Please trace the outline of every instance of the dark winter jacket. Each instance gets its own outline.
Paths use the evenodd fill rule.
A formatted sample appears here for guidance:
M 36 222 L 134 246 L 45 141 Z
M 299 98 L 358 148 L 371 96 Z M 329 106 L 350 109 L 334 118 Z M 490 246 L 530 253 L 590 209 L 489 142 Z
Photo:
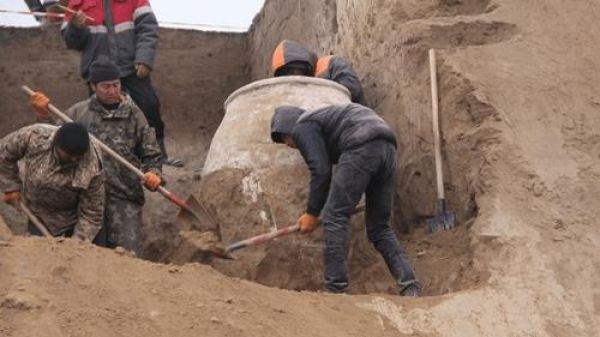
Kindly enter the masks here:
M 135 73 L 135 64 L 141 63 L 153 69 L 154 60 L 158 42 L 159 29 L 157 21 L 148 0 L 71 0 L 68 7 L 76 11 L 81 11 L 95 20 L 87 22 L 86 28 L 78 28 L 70 23 L 73 14 L 67 12 L 61 29 L 63 38 L 68 48 L 77 50 L 82 52 L 81 59 L 81 74 L 84 79 L 88 80 L 90 64 L 100 55 L 104 54 L 110 57 L 119 67 L 121 78 Z
M 387 123 L 372 110 L 359 104 L 348 104 L 331 106 L 312 111 L 305 111 L 296 107 L 284 106 L 277 108 L 273 117 L 271 127 L 273 141 L 282 143 L 282 135 L 291 135 L 298 149 L 309 167 L 311 175 L 310 191 L 307 212 L 314 215 L 319 215 L 327 199 L 333 164 L 336 164 L 341 154 L 345 151 L 353 149 L 372 140 L 379 139 L 387 140 L 396 146 L 396 138 L 394 133 Z
M 350 91 L 352 102 L 368 106 L 367 102 L 364 96 L 363 90 L 357 75 L 348 61 L 341 57 L 336 55 L 330 55 L 318 59 L 315 72 L 315 77 L 332 80 L 346 87 Z
M 289 40 L 282 40 L 273 52 L 272 61 L 272 69 L 274 76 L 279 76 L 282 69 L 287 65 L 293 62 L 301 62 L 307 65 L 307 75 L 311 75 L 314 71 L 317 59 L 317 55 L 312 52 L 297 42 Z

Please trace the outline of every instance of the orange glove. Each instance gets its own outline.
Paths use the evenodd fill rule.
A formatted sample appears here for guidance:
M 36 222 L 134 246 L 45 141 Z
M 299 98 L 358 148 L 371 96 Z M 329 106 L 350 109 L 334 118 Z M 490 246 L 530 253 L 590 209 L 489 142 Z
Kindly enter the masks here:
M 38 115 L 38 118 L 42 119 L 46 119 L 48 118 L 49 110 L 48 103 L 49 105 L 50 100 L 46 95 L 39 91 L 34 93 L 31 97 L 30 102 L 32 106 L 36 111 Z
M 153 191 L 157 189 L 160 185 L 162 181 L 160 176 L 158 174 L 151 172 L 146 172 L 144 175 L 143 182 L 145 186 L 149 189 Z
M 5 202 L 14 206 L 16 206 L 19 201 L 20 201 L 21 197 L 21 192 L 17 191 L 14 191 L 10 192 L 5 192 L 4 198 L 4 202 Z
M 319 223 L 319 218 L 315 216 L 308 213 L 305 213 L 298 219 L 297 224 L 299 225 L 301 234 L 302 233 L 309 233 L 313 231 L 319 226 L 320 222 Z

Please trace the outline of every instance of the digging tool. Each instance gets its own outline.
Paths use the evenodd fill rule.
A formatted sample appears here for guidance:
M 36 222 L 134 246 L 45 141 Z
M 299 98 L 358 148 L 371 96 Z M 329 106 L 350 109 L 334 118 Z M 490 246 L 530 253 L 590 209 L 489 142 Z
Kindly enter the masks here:
M 456 219 L 455 213 L 448 210 L 447 202 L 445 198 L 444 191 L 442 164 L 439 121 L 438 94 L 436 64 L 436 57 L 434 49 L 430 49 L 429 52 L 431 86 L 432 102 L 432 113 L 435 156 L 436 179 L 437 185 L 437 215 L 426 221 L 429 232 L 433 233 L 441 229 L 445 230 L 449 230 L 455 227 Z
M 240 241 L 231 244 L 225 247 L 225 252 L 229 254 L 237 250 L 250 246 L 258 245 L 279 237 L 288 235 L 299 231 L 300 229 L 299 225 L 295 225 L 289 226 L 267 233 L 259 235 Z M 361 212 L 365 210 L 365 204 L 360 204 L 355 208 L 354 214 Z
M 15 10 L 14 10 L 0 9 L 0 13 L 18 14 L 25 15 L 30 15 L 40 17 L 52 17 L 63 18 L 64 14 L 60 13 L 42 12 L 19 11 Z
M 52 237 L 52 236 L 41 221 L 34 215 L 24 203 L 24 202 L 20 201 L 19 206 L 22 211 L 28 218 L 45 237 Z
M 74 10 L 68 7 L 61 5 L 54 5 L 57 7 L 63 10 L 72 14 L 77 14 L 77 11 Z M 87 15 L 85 15 L 86 20 L 88 20 L 92 22 L 95 22 L 95 19 Z
M 134 173 L 142 180 L 144 176 L 144 173 L 109 147 L 92 135 L 89 136 L 94 142 L 98 146 L 108 155 L 123 165 L 128 169 Z M 188 213 L 188 215 L 200 223 L 202 220 L 195 210 L 190 207 L 184 200 L 166 189 L 162 186 L 159 186 L 156 191 L 163 195 L 168 200 L 178 206 L 183 210 Z M 49 104 L 49 110 L 59 118 L 66 122 L 73 122 L 71 118 L 70 118 L 53 105 Z M 35 93 L 27 86 L 22 86 L 22 89 L 30 96 Z

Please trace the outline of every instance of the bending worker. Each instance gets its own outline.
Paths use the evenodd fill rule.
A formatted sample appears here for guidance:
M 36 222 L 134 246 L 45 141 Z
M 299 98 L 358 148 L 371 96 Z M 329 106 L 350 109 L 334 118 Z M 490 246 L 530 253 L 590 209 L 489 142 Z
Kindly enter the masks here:
M 0 141 L 0 186 L 4 194 L 4 201 L 15 206 L 22 201 L 30 208 L 32 213 L 44 224 L 53 236 L 75 237 L 82 240 L 93 241 L 102 225 L 104 204 L 104 184 L 100 156 L 95 147 L 91 146 L 88 134 L 84 127 L 75 123 L 68 123 L 58 128 L 51 125 L 37 124 L 23 128 L 8 135 Z M 30 222 L 27 227 L 30 234 L 42 236 L 41 232 Z M 19 175 L 19 160 L 24 164 L 23 181 Z
M 121 85 L 118 68 L 109 58 L 101 56 L 90 67 L 90 82 L 95 93 L 87 100 L 77 103 L 65 112 L 70 118 L 86 127 L 88 131 L 135 166 L 139 167 L 145 173 L 143 183 L 148 189 L 155 190 L 161 183 L 161 152 L 155 136 L 154 129 L 150 127 L 142 112 L 128 95 L 121 92 Z M 119 246 L 134 252 L 139 256 L 140 252 L 140 230 L 142 223 L 142 209 L 145 201 L 143 188 L 138 177 L 124 166 L 104 153 L 103 158 L 106 183 L 106 205 L 104 226 L 101 234 L 107 247 L 112 248 Z M 32 96 L 32 104 L 38 114 L 38 121 L 50 121 L 48 108 L 49 98 L 38 92 Z
M 395 187 L 396 161 L 396 138 L 390 127 L 374 111 L 359 104 L 349 104 L 322 108 L 309 112 L 294 106 L 281 106 L 276 109 L 271 123 L 271 136 L 273 141 L 299 150 L 311 172 L 309 199 L 306 211 L 298 220 L 301 233 L 313 232 L 320 225 L 319 216 L 324 226 L 325 241 L 324 262 L 325 287 L 329 292 L 346 292 L 349 285 L 347 266 L 349 220 L 363 193 L 366 193 L 366 203 L 365 224 L 368 238 L 382 256 L 397 284 L 400 294 L 404 296 L 419 296 L 420 287 L 408 257 L 389 224 Z M 332 167 L 335 163 L 336 169 L 332 175 Z

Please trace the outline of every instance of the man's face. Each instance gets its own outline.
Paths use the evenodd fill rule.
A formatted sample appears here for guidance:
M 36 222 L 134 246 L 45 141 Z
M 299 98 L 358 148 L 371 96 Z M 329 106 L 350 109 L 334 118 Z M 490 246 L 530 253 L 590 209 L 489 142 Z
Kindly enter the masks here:
M 121 100 L 120 93 L 121 95 L 121 83 L 119 79 L 107 81 L 100 82 L 92 85 L 97 97 L 98 101 L 103 104 L 118 104 Z
M 57 152 L 61 165 L 76 164 L 80 162 L 83 156 L 75 156 L 68 153 L 60 148 L 57 147 Z

